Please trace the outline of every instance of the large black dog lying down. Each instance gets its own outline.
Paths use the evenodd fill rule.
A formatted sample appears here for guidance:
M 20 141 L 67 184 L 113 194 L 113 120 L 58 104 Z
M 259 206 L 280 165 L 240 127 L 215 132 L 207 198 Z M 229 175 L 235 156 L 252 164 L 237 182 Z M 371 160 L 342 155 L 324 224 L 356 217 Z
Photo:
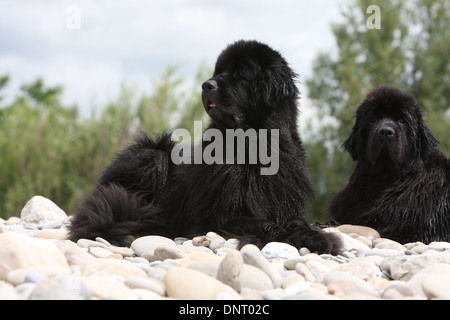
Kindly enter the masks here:
M 217 232 L 227 237 L 237 237 L 243 243 L 253 243 L 260 246 L 273 241 L 287 242 L 297 247 L 308 247 L 311 251 L 338 253 L 341 245 L 339 237 L 308 224 L 305 218 L 306 201 L 314 194 L 306 170 L 306 157 L 297 128 L 297 101 L 299 93 L 295 83 L 295 74 L 281 55 L 266 45 L 253 41 L 238 41 L 225 49 L 218 58 L 212 78 L 203 84 L 203 105 L 211 119 L 209 129 L 214 128 L 225 135 L 227 129 L 277 129 L 279 134 L 279 164 L 276 174 L 261 175 L 262 163 L 229 164 L 229 158 L 226 164 L 215 163 L 211 164 L 173 164 L 171 153 L 175 145 L 167 132 L 154 140 L 146 135 L 139 137 L 135 143 L 120 153 L 104 172 L 95 188 L 87 197 L 73 217 L 70 232 L 70 239 L 102 237 L 117 245 L 127 245 L 136 237 L 148 235 L 160 235 L 170 237 L 185 236 L 190 237 L 212 231 Z M 213 141 L 204 140 L 199 147 L 204 151 Z M 262 146 L 259 135 L 258 147 Z M 268 149 L 273 144 L 269 140 Z
M 343 145 L 357 163 L 356 167 L 346 187 L 336 195 L 330 204 L 330 217 L 339 223 L 365 225 L 378 230 L 382 236 L 403 243 L 418 241 L 426 243 L 433 241 L 450 241 L 450 167 L 446 158 L 437 147 L 438 143 L 424 123 L 421 110 L 415 99 L 411 96 L 391 87 L 381 87 L 370 92 L 365 100 L 357 110 L 355 125 L 349 138 Z

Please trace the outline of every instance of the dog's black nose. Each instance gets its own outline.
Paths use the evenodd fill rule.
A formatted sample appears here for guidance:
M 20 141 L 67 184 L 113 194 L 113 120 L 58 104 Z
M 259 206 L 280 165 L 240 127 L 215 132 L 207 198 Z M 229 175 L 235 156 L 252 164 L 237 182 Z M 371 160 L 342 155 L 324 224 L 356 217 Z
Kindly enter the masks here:
M 378 135 L 384 138 L 391 138 L 395 135 L 395 131 L 392 127 L 386 126 L 384 126 L 378 129 Z
M 216 81 L 211 79 L 206 81 L 202 84 L 202 89 L 206 91 L 210 91 L 214 90 L 218 88 L 218 85 Z

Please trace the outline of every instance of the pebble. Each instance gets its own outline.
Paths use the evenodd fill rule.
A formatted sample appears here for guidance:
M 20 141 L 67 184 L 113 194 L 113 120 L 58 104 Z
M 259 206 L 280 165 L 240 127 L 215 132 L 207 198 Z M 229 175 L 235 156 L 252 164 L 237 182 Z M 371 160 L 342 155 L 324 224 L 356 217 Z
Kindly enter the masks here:
M 236 298 L 236 300 L 240 296 L 231 288 L 222 282 L 201 272 L 192 269 L 176 267 L 167 271 L 164 282 L 167 294 L 168 297 L 178 299 L 203 300 L 209 300 L 218 298 L 218 296 L 224 293 Z
M 382 249 L 394 250 L 401 251 L 405 251 L 406 249 L 404 246 L 397 242 L 389 239 L 381 238 L 379 238 L 373 241 L 373 248 Z
M 408 299 L 412 299 L 415 295 L 414 291 L 406 285 L 401 283 L 397 283 L 387 287 L 381 294 L 381 298 L 385 299 L 396 300 Z
M 89 248 L 89 252 L 93 255 L 98 258 L 106 258 L 111 256 L 115 254 L 114 253 L 106 249 L 99 247 L 94 246 Z
M 274 287 L 276 288 L 280 287 L 283 281 L 283 278 L 280 273 L 278 268 L 273 264 L 272 264 L 266 259 L 258 248 L 254 245 L 246 245 L 241 248 L 240 252 L 243 258 L 244 263 L 251 265 L 261 270 L 268 275 L 271 280 Z
M 176 244 L 173 240 L 165 237 L 159 236 L 145 236 L 137 239 L 133 241 L 131 245 L 131 249 L 139 256 L 143 255 L 145 253 L 149 254 L 153 254 L 155 249 L 160 246 L 162 245 L 175 246 Z
M 290 259 L 301 256 L 300 255 L 299 250 L 290 244 L 277 242 L 272 242 L 267 244 L 263 247 L 261 251 L 264 257 L 265 257 L 270 260 L 271 259 Z
M 375 278 L 384 276 L 383 275 L 380 269 L 373 261 L 361 260 L 355 260 L 348 263 L 341 264 L 334 269 L 340 271 L 347 272 L 365 281 L 368 281 Z
M 26 223 L 33 223 L 37 224 L 50 223 L 55 226 L 64 222 L 67 218 L 66 213 L 50 200 L 41 196 L 35 196 L 29 200 L 22 210 L 20 217 L 21 220 Z
M 42 300 L 141 299 L 250 299 L 327 300 L 331 299 L 348 300 L 367 299 L 400 300 L 450 299 L 450 243 L 442 242 L 401 244 L 390 239 L 381 238 L 377 231 L 367 227 L 345 225 L 325 230 L 339 235 L 344 245 L 344 250 L 339 256 L 311 253 L 308 248 L 296 248 L 286 243 L 270 242 L 261 249 L 253 245 L 246 245 L 239 249 L 239 242 L 235 239 L 227 239 L 213 231 L 191 239 L 182 237 L 171 239 L 155 235 L 150 235 L 135 239 L 129 248 L 112 246 L 108 240 L 99 237 L 94 240 L 80 239 L 75 243 L 67 239 L 67 225 L 71 221 L 53 202 L 35 196 L 26 205 L 20 216 L 0 220 L 0 300 L 38 299 Z
M 184 258 L 187 254 L 182 250 L 180 249 L 175 245 L 160 244 L 152 251 L 154 252 L 150 251 L 145 252 L 140 256 L 151 262 L 161 260 L 159 261 L 163 261 L 167 259 L 180 259 Z
M 380 266 L 381 271 L 385 274 L 392 279 L 397 280 L 407 281 L 413 277 L 417 273 L 426 267 L 435 264 L 450 264 L 450 252 L 443 252 L 441 253 L 435 252 L 427 254 L 420 255 L 402 256 L 386 257 L 382 262 Z
M 69 266 L 63 253 L 50 241 L 42 239 L 30 237 L 20 233 L 9 232 L 0 234 L 0 280 L 6 280 L 8 272 L 20 269 L 31 271 L 36 271 L 48 276 L 58 275 L 69 271 Z
M 217 279 L 231 287 L 238 292 L 240 292 L 245 288 L 247 288 L 261 291 L 270 290 L 274 288 L 272 281 L 268 275 L 261 270 L 249 264 L 244 264 L 244 261 L 240 252 L 236 250 L 233 250 L 226 255 L 222 261 L 217 272 Z
M 348 234 L 357 234 L 364 237 L 369 239 L 370 240 L 376 240 L 380 238 L 380 234 L 375 230 L 371 228 L 363 226 L 347 225 L 341 225 L 336 228 L 336 229 L 343 233 Z
M 226 241 L 226 239 L 225 239 L 219 235 L 213 232 L 210 232 L 205 236 L 209 237 L 210 241 L 209 248 L 214 251 L 218 249 L 224 245 Z
M 33 300 L 85 300 L 93 298 L 90 291 L 86 286 L 79 275 L 69 274 L 64 274 L 56 277 L 48 278 L 39 282 L 30 294 L 29 299 Z
M 165 291 L 164 284 L 161 282 L 155 279 L 148 277 L 130 277 L 125 280 L 124 284 L 130 288 L 133 289 L 145 289 L 153 292 L 159 295 L 159 296 L 163 296 L 165 295 Z

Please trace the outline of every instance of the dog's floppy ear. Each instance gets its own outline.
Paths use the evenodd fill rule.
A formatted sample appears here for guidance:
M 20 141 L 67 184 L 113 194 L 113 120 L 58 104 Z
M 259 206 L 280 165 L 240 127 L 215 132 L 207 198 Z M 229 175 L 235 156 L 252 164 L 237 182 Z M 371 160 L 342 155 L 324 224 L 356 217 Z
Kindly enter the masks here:
M 344 142 L 342 146 L 345 150 L 349 152 L 355 162 L 356 161 L 358 160 L 357 149 L 357 139 L 358 135 L 357 131 L 357 126 L 356 123 L 352 130 L 350 137 Z
M 438 141 L 432 134 L 428 128 L 425 124 L 423 119 L 421 114 L 419 118 L 417 146 L 420 158 L 424 161 L 426 160 L 435 148 L 439 143 Z

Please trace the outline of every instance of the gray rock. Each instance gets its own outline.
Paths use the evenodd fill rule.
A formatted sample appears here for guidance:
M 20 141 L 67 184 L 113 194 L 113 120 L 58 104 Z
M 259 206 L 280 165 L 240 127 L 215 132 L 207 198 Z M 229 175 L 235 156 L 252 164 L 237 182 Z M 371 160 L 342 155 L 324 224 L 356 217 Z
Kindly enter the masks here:
M 165 296 L 165 291 L 164 284 L 157 280 L 151 278 L 145 277 L 130 277 L 126 279 L 125 280 L 125 285 L 132 289 L 144 289 L 149 290 L 161 296 Z
M 148 255 L 149 253 L 148 252 L 143 255 L 141 255 L 147 259 L 147 260 L 152 261 L 160 260 L 163 261 L 167 259 L 179 259 L 184 258 L 187 254 L 176 246 L 174 245 L 169 245 L 163 244 L 154 249 L 153 255 Z
M 301 248 L 300 248 L 299 252 L 300 256 L 303 256 L 311 253 L 311 252 L 308 248 L 304 247 L 303 247 Z
M 404 284 L 400 283 L 399 283 L 387 287 L 381 294 L 381 298 L 386 299 L 393 299 L 397 300 L 402 299 L 410 299 L 415 296 L 414 292 L 411 288 Z
M 310 260 L 305 263 L 305 265 L 310 271 L 313 275 L 316 281 L 320 282 L 323 277 L 328 273 L 337 265 L 339 265 L 335 262 L 332 262 L 336 265 L 331 268 L 329 268 L 326 264 L 319 260 Z
M 93 255 L 98 258 L 107 258 L 113 255 L 114 253 L 113 254 L 110 250 L 103 248 L 94 246 L 89 248 L 89 252 Z
M 372 248 L 372 249 L 366 252 L 365 255 L 366 257 L 371 256 L 391 257 L 394 256 L 401 256 L 405 255 L 405 251 L 401 251 L 396 249 L 388 249 Z
M 124 257 L 132 257 L 135 255 L 132 249 L 125 247 L 110 246 L 106 248 L 114 254 L 119 254 L 123 256 Z
M 437 299 L 450 300 L 450 265 L 446 264 L 438 264 L 431 266 L 434 268 L 430 268 L 424 277 L 422 283 L 422 289 L 426 296 L 430 299 Z
M 282 288 L 285 289 L 290 286 L 298 282 L 304 282 L 305 280 L 305 278 L 301 275 L 293 271 L 290 271 L 294 273 L 292 273 L 288 275 L 283 278 Z
M 192 240 L 192 244 L 195 246 L 200 246 L 207 247 L 209 248 L 211 241 L 210 237 L 206 236 L 198 236 L 193 238 Z
M 384 238 L 380 238 L 373 241 L 373 248 L 384 249 L 390 249 L 402 251 L 406 250 L 406 248 L 404 246 L 397 242 L 389 239 Z
M 1 259 L 0 268 L 0 280 L 5 280 L 7 276 L 8 272 L 20 269 L 39 272 L 47 276 L 51 276 L 69 272 L 69 267 L 65 257 L 61 250 L 49 240 L 39 239 L 16 233 L 9 232 L 0 234 L 0 255 Z
M 243 259 L 239 251 L 235 250 L 231 250 L 223 259 L 218 269 L 217 275 L 217 279 L 222 282 L 228 285 L 237 291 L 239 291 L 240 286 L 239 279 L 243 269 L 244 264 Z
M 39 283 L 31 293 L 29 299 L 32 300 L 83 300 L 92 298 L 91 294 L 89 290 L 84 284 L 82 280 L 78 275 L 67 274 L 65 275 L 61 275 L 54 278 L 49 278 L 44 280 Z
M 306 281 L 313 282 L 315 281 L 315 277 L 314 275 L 304 263 L 297 263 L 295 267 L 295 271 L 300 275 L 303 276 Z
M 188 268 L 196 270 L 204 273 L 210 276 L 215 278 L 217 277 L 217 273 L 221 262 L 219 261 L 206 260 L 204 261 L 195 261 L 188 265 Z
M 299 250 L 290 244 L 277 242 L 272 242 L 267 244 L 266 244 L 261 251 L 264 257 L 268 259 L 292 259 L 298 257 L 300 257 Z
M 185 243 L 185 242 L 191 240 L 185 237 L 175 237 L 177 238 L 173 239 L 174 241 L 177 245 L 181 245 Z
M 25 298 L 27 298 L 28 295 L 26 293 L 22 294 L 21 292 L 16 291 L 16 289 L 11 284 L 4 282 L 0 282 L 0 301 L 3 300 L 21 300 Z
M 208 300 L 215 299 L 224 294 L 229 298 L 239 299 L 240 297 L 234 290 L 220 281 L 213 278 L 201 272 L 186 268 L 174 267 L 167 271 L 164 281 L 168 297 L 177 299 L 200 300 Z
M 28 272 L 24 280 L 24 282 L 39 283 L 39 282 L 44 280 L 47 279 L 47 276 L 39 272 L 31 271 L 32 272 Z
M 82 238 L 77 241 L 77 245 L 81 248 L 88 248 L 93 247 L 108 248 L 106 247 L 108 246 L 103 243 L 95 241 L 88 239 L 84 239 Z
M 326 275 L 324 277 L 321 283 L 327 286 L 333 282 L 342 280 L 351 281 L 358 279 L 355 275 L 349 272 L 348 272 L 336 270 L 330 272 Z
M 379 295 L 376 289 L 375 289 L 363 280 L 350 273 L 339 271 L 333 271 L 324 276 L 323 285 L 327 285 L 328 293 L 339 297 L 345 299 L 359 300 L 360 299 L 375 299 L 379 298 Z
M 217 279 L 231 287 L 238 292 L 245 288 L 263 291 L 266 290 L 270 290 L 274 288 L 272 281 L 266 273 L 255 267 L 245 264 L 239 251 L 230 249 L 231 250 L 222 261 L 217 272 Z
M 340 264 L 335 270 L 339 271 L 348 272 L 361 279 L 365 281 L 369 281 L 371 279 L 378 277 L 382 277 L 382 273 L 377 265 L 373 261 L 361 260 L 355 260 L 344 264 Z
M 274 285 L 268 275 L 259 269 L 250 265 L 244 265 L 241 273 L 239 279 L 239 292 L 246 288 L 247 288 L 259 291 L 263 291 L 270 290 L 274 289 Z
M 67 218 L 66 213 L 50 200 L 41 196 L 35 196 L 29 200 L 22 210 L 20 216 L 21 220 L 27 223 L 33 223 L 37 224 L 51 222 L 62 224 Z
M 341 225 L 335 228 L 337 229 L 341 232 L 346 234 L 350 234 L 355 233 L 359 235 L 363 236 L 373 241 L 380 238 L 380 235 L 376 230 L 369 227 L 363 226 L 350 225 L 346 224 L 348 225 Z
M 133 263 L 148 265 L 150 265 L 150 262 L 146 259 L 144 258 L 145 254 L 144 253 L 143 257 L 124 257 L 124 260 L 129 261 Z
M 104 244 L 108 247 L 112 246 L 111 245 L 107 240 L 100 237 L 96 237 L 95 239 L 96 241 Z
M 138 295 L 133 292 L 133 290 L 126 286 L 121 279 L 115 276 L 111 277 L 108 277 L 104 275 L 92 275 L 87 277 L 83 277 L 83 281 L 88 288 L 93 297 L 97 299 L 106 300 L 133 300 L 137 299 Z M 114 261 L 112 260 L 118 261 L 113 259 L 102 259 Z
M 290 286 L 286 288 L 283 294 L 284 297 L 290 297 L 298 295 L 305 292 L 310 288 L 312 283 L 308 282 L 304 281 L 306 282 L 297 282 Z
M 271 264 L 262 254 L 260 250 L 254 245 L 246 245 L 240 251 L 243 258 L 244 263 L 251 265 L 263 271 L 269 276 L 272 281 L 274 287 L 277 288 L 281 286 L 283 279 L 275 265 Z
M 302 256 L 296 257 L 289 259 L 284 262 L 284 267 L 289 270 L 294 270 L 297 264 L 300 263 L 305 263 L 309 261 L 310 260 L 322 261 L 323 259 L 319 255 L 314 253 L 310 253 Z
M 37 285 L 36 283 L 26 282 L 21 284 L 20 284 L 15 287 L 16 292 L 24 299 L 29 299 L 30 296 L 34 289 L 35 289 Z M 0 300 L 5 300 L 7 300 L 4 298 L 2 299 L 1 292 L 0 294 Z M 13 297 L 14 296 L 10 296 L 9 299 L 12 299 Z M 0 291 L 1 291 L 1 283 L 0 285 Z
M 159 236 L 145 236 L 137 239 L 133 241 L 131 245 L 131 249 L 136 253 L 136 255 L 140 256 L 145 253 L 148 253 L 153 254 L 155 249 L 163 245 L 176 246 L 175 242 L 171 239 L 165 237 Z
M 361 256 L 365 256 L 365 254 L 371 250 L 371 248 L 362 242 L 344 233 L 339 234 L 339 235 L 343 244 L 343 251 L 346 251 L 351 252 L 356 251 L 356 255 L 359 257 Z
M 221 247 L 226 243 L 226 240 L 222 237 L 216 233 L 212 232 L 208 232 L 206 236 L 210 238 L 210 241 L 209 248 L 214 251 L 215 251 Z
M 424 255 L 415 255 L 388 257 L 383 260 L 380 266 L 383 273 L 384 273 L 392 279 L 397 280 L 407 281 L 413 277 L 417 273 L 423 269 L 434 264 L 450 264 L 450 252 L 442 252 L 438 253 L 432 253 Z

